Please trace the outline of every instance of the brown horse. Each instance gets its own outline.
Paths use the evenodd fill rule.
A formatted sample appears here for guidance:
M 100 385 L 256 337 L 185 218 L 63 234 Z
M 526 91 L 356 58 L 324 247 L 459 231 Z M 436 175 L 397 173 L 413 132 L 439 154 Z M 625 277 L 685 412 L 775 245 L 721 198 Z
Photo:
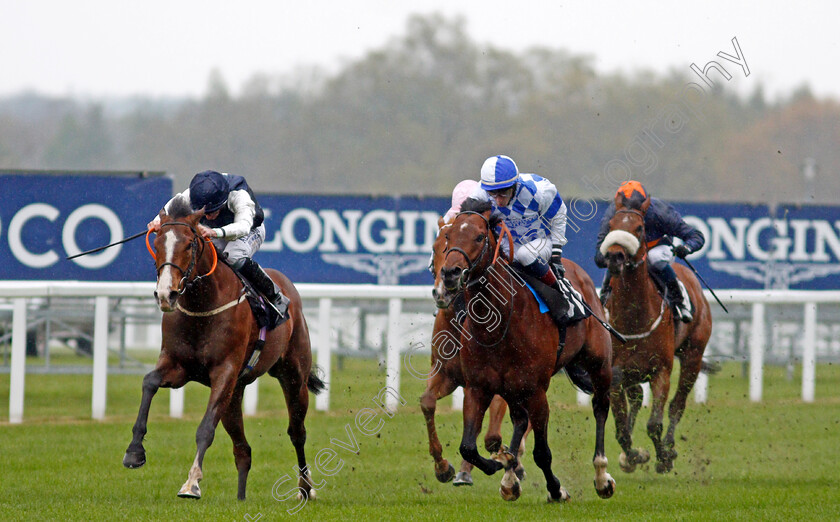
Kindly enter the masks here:
M 445 233 L 448 247 L 441 270 L 441 285 L 436 287 L 438 306 L 446 306 L 460 292 L 465 294 L 467 314 L 460 335 L 460 360 L 465 383 L 464 428 L 460 451 L 463 457 L 488 475 L 505 468 L 500 493 L 505 500 L 516 500 L 522 490 L 514 472 L 519 457 L 506 451 L 498 453 L 493 460 L 481 457 L 476 446 L 476 438 L 484 414 L 494 395 L 499 395 L 507 402 L 514 427 L 510 448 L 518 448 L 530 420 L 534 435 L 534 460 L 545 476 L 550 501 L 564 501 L 570 497 L 551 470 L 552 455 L 548 445 L 549 408 L 546 393 L 552 376 L 573 360 L 587 371 L 592 381 L 594 392 L 592 404 L 596 425 L 596 439 L 594 459 L 596 492 L 604 499 L 614 494 L 615 482 L 606 471 L 607 460 L 604 454 L 604 427 L 609 409 L 609 392 L 611 377 L 611 347 L 607 332 L 591 317 L 566 327 L 564 347 L 560 347 L 560 332 L 549 315 L 540 313 L 537 302 L 525 285 L 503 260 L 493 255 L 498 240 L 494 233 L 495 223 L 490 223 L 490 205 L 479 206 L 455 216 L 451 229 Z M 594 285 L 589 277 L 572 263 L 566 262 L 577 289 L 594 311 L 600 310 Z
M 463 386 L 465 382 L 463 376 L 459 354 L 460 332 L 456 325 L 456 313 L 453 306 L 447 306 L 438 310 L 433 327 L 431 349 L 431 371 L 427 379 L 426 388 L 420 399 L 421 406 L 427 425 L 430 453 L 435 462 L 435 475 L 439 481 L 444 483 L 456 478 L 454 485 L 472 485 L 471 471 L 474 466 L 462 458 L 460 469 L 456 477 L 454 468 L 442 455 L 442 446 L 437 435 L 435 420 L 436 402 L 453 393 L 458 386 Z M 496 453 L 502 446 L 501 426 L 507 406 L 503 399 L 497 395 L 493 399 L 489 407 L 489 424 L 484 441 L 487 452 Z M 440 272 L 446 247 L 445 231 L 451 226 L 442 223 L 438 224 L 441 230 L 433 246 L 433 261 L 432 266 L 435 277 L 435 287 L 440 286 Z M 524 469 L 520 463 L 517 473 L 521 480 L 524 476 Z M 524 454 L 524 438 L 519 450 L 519 455 Z
M 325 384 L 311 372 L 311 356 L 309 335 L 298 292 L 287 278 L 275 270 L 266 270 L 291 300 L 288 310 L 289 320 L 266 333 L 263 346 L 255 363 L 252 358 L 261 333 L 243 292 L 243 285 L 233 270 L 223 263 L 217 263 L 215 248 L 201 238 L 196 229 L 204 211 L 193 213 L 186 202 L 177 199 L 170 207 L 169 216 L 161 212 L 161 232 L 155 239 L 157 278 L 156 298 L 164 314 L 162 322 L 162 347 L 156 367 L 143 378 L 142 398 L 131 441 L 122 463 L 129 468 L 137 468 L 145 463 L 145 450 L 142 443 L 152 398 L 160 387 L 179 388 L 191 381 L 199 382 L 211 388 L 207 409 L 196 431 L 197 452 L 186 482 L 177 495 L 182 497 L 200 498 L 201 494 L 198 482 L 202 479 L 202 462 L 220 420 L 231 438 L 238 477 L 238 499 L 245 499 L 247 477 L 251 464 L 251 449 L 246 439 L 243 426 L 242 401 L 244 388 L 265 372 L 278 379 L 283 389 L 289 414 L 288 434 L 297 454 L 299 496 L 313 498 L 304 449 L 306 434 L 304 423 L 309 401 L 307 388 L 317 394 Z
M 616 425 L 616 437 L 623 451 L 619 463 L 624 472 L 632 472 L 638 464 L 647 462 L 650 457 L 648 450 L 632 447 L 632 432 L 642 400 L 641 382 L 650 382 L 652 399 L 651 415 L 647 424 L 647 433 L 653 442 L 657 459 L 656 472 L 665 473 L 671 470 L 677 454 L 674 448 L 675 429 L 685 409 L 687 397 L 703 365 L 702 357 L 711 333 L 712 320 L 709 305 L 695 276 L 682 265 L 673 265 L 679 279 L 684 283 L 695 309 L 693 322 L 686 324 L 675 321 L 670 307 L 665 303 L 648 271 L 644 216 L 651 203 L 649 198 L 638 208 L 627 208 L 617 199 L 617 212 L 609 223 L 611 235 L 606 236 L 602 244 L 611 277 L 612 294 L 607 304 L 611 324 L 629 340 L 626 345 L 613 342 L 613 362 L 616 376 L 611 392 L 611 402 Z M 671 374 L 675 355 L 680 361 L 680 372 L 676 393 L 669 406 L 670 423 L 666 435 L 662 438 L 664 408 L 669 394 Z

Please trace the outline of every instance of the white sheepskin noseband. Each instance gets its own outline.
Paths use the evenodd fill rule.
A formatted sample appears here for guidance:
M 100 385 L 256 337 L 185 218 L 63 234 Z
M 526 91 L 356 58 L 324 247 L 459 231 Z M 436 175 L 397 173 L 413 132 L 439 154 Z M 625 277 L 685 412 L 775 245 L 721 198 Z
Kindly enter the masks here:
M 630 256 L 635 255 L 639 248 L 640 244 L 636 236 L 624 230 L 613 230 L 608 233 L 600 247 L 600 251 L 602 255 L 606 256 L 608 249 L 613 245 L 618 245 L 626 249 Z

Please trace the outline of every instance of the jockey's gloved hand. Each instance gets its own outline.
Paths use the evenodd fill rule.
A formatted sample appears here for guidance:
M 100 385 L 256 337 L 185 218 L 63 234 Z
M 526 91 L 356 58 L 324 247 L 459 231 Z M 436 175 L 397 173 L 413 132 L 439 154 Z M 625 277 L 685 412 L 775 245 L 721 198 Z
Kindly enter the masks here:
M 674 248 L 674 253 L 678 258 L 683 259 L 692 253 L 692 250 L 687 247 L 683 244 L 682 244 Z
M 555 266 L 557 272 L 561 277 L 565 275 L 565 269 L 562 264 L 562 247 L 559 245 L 552 245 L 551 263 Z

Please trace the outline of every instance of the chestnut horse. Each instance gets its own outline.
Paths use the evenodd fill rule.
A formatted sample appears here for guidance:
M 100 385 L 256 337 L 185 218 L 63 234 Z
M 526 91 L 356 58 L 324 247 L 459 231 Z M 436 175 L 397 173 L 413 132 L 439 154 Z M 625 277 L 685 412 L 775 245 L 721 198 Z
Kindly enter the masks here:
M 687 397 L 703 366 L 702 356 L 711 334 L 712 322 L 710 308 L 697 279 L 687 268 L 677 264 L 673 266 L 679 279 L 685 285 L 694 308 L 693 321 L 687 324 L 674 320 L 671 308 L 665 303 L 648 271 L 644 216 L 651 203 L 648 198 L 639 208 L 628 208 L 617 200 L 616 214 L 609 223 L 611 232 L 604 239 L 601 249 L 605 256 L 611 278 L 612 294 L 607 304 L 611 324 L 628 339 L 627 345 L 613 341 L 613 362 L 616 374 L 611 392 L 611 401 L 616 427 L 616 437 L 623 451 L 618 460 L 623 471 L 632 472 L 638 464 L 647 462 L 651 456 L 647 450 L 632 447 L 632 432 L 642 400 L 641 382 L 650 382 L 652 400 L 651 415 L 647 424 L 647 433 L 653 442 L 657 459 L 656 472 L 665 473 L 671 470 L 677 454 L 674 449 L 675 429 L 685 409 Z M 676 392 L 669 406 L 669 424 L 666 436 L 662 438 L 664 409 L 669 393 L 674 356 L 680 360 L 680 373 Z
M 564 347 L 560 347 L 560 332 L 549 314 L 540 314 L 537 300 L 504 260 L 494 254 L 499 240 L 494 233 L 496 223 L 490 221 L 490 206 L 477 205 L 472 211 L 463 211 L 457 215 L 445 236 L 448 246 L 435 289 L 438 307 L 447 306 L 460 292 L 465 294 L 467 314 L 460 335 L 460 361 L 465 383 L 464 428 L 460 449 L 463 457 L 488 475 L 505 468 L 500 491 L 503 499 L 516 501 L 522 490 L 514 472 L 519 458 L 506 450 L 496 454 L 493 460 L 482 457 L 477 450 L 476 439 L 484 414 L 494 395 L 499 395 L 507 402 L 514 427 L 510 448 L 518 448 L 530 420 L 534 435 L 534 460 L 545 476 L 550 501 L 565 501 L 570 497 L 551 470 L 552 455 L 548 445 L 549 407 L 546 394 L 552 376 L 573 360 L 588 372 L 594 388 L 592 404 L 596 425 L 596 441 L 594 459 L 596 492 L 603 498 L 609 498 L 615 491 L 615 480 L 606 472 L 607 462 L 604 452 L 604 428 L 609 409 L 609 391 L 611 379 L 611 346 L 607 331 L 591 316 L 566 327 Z M 601 310 L 593 283 L 585 273 L 567 260 L 576 288 L 594 311 Z
M 161 232 L 154 241 L 157 284 L 155 295 L 163 312 L 161 352 L 156 367 L 143 378 L 141 402 L 131 441 L 122 463 L 128 468 L 138 468 L 146 462 L 143 443 L 151 400 L 160 387 L 180 388 L 190 381 L 199 382 L 211 388 L 207 409 L 196 431 L 197 452 L 186 482 L 177 495 L 181 497 L 199 498 L 203 459 L 220 420 L 231 438 L 238 477 L 238 498 L 244 501 L 248 473 L 251 466 L 251 448 L 246 439 L 243 426 L 242 401 L 244 388 L 266 372 L 279 380 L 283 389 L 289 414 L 288 434 L 297 454 L 299 496 L 313 497 L 304 450 L 306 435 L 304 424 L 309 398 L 307 389 L 317 394 L 325 384 L 312 373 L 309 333 L 302 311 L 301 299 L 293 284 L 282 274 L 274 270 L 266 271 L 291 300 L 288 308 L 289 320 L 265 334 L 264 344 L 255 363 L 252 359 L 261 333 L 245 296 L 242 283 L 230 267 L 217 261 L 215 247 L 201 238 L 196 229 L 204 211 L 193 213 L 184 200 L 177 200 L 170 205 L 169 216 L 161 211 Z
M 474 466 L 462 458 L 460 469 L 456 477 L 454 468 L 442 455 L 442 446 L 437 435 L 435 420 L 436 402 L 453 393 L 457 387 L 465 385 L 459 356 L 460 336 L 454 306 L 447 306 L 438 310 L 433 327 L 431 346 L 431 370 L 427 379 L 426 388 L 420 399 L 421 406 L 426 422 L 429 441 L 430 453 L 435 462 L 435 476 L 441 482 L 445 483 L 455 478 L 454 486 L 472 485 L 471 471 Z M 495 395 L 489 407 L 489 425 L 484 439 L 486 451 L 496 453 L 502 446 L 501 426 L 507 406 L 501 397 Z M 445 231 L 452 225 L 439 223 L 440 232 L 433 246 L 432 269 L 438 286 L 440 279 L 440 272 L 446 247 Z M 516 472 L 519 478 L 523 479 L 525 475 L 521 462 Z M 525 445 L 524 437 L 519 449 L 519 456 L 523 454 Z

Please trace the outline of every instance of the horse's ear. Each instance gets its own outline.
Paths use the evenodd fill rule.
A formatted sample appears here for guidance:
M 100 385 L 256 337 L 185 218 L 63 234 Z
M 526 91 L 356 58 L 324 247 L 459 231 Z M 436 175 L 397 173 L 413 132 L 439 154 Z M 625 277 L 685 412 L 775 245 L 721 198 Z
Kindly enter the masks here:
M 649 208 L 651 204 L 651 199 L 649 195 L 643 202 L 641 205 L 640 209 L 643 213 L 647 214 L 646 213 Z
M 165 208 L 162 208 L 159 213 L 159 219 L 162 221 L 165 217 L 169 216 L 168 215 Z
M 438 230 L 439 230 L 444 226 L 445 222 L 443 217 L 440 217 L 437 222 Z

